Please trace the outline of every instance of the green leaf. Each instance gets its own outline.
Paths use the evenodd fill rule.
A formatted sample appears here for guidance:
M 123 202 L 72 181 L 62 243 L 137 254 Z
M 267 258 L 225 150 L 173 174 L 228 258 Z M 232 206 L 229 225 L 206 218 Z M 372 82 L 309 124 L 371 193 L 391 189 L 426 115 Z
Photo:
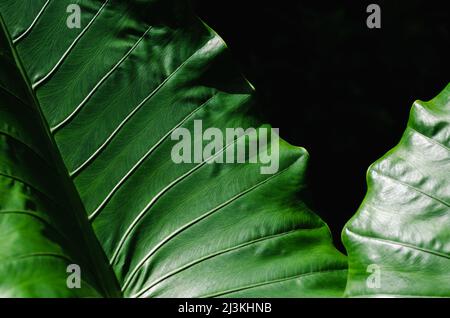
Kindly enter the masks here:
M 105 257 L 84 214 L 84 210 L 72 184 L 62 168 L 61 160 L 52 149 L 52 144 L 32 93 L 14 54 L 10 49 L 11 44 L 4 32 L 4 26 L 1 20 L 0 41 L 0 297 L 70 297 L 81 296 L 85 297 L 112 296 L 121 295 L 113 273 L 107 265 Z M 65 272 L 70 264 L 76 264 L 82 268 L 82 284 L 80 289 L 69 289 L 66 284 L 69 274 Z
M 32 96 L 24 101 L 43 113 L 42 138 L 30 131 L 36 125 L 32 117 L 16 114 L 5 125 L 25 136 L 37 151 L 43 151 L 35 138 L 41 138 L 50 144 L 48 151 L 57 159 L 48 169 L 61 165 L 54 178 L 61 178 L 75 194 L 74 204 L 58 193 L 66 190 L 48 177 L 45 170 L 33 168 L 34 161 L 16 162 L 9 169 L 9 176 L 19 171 L 30 172 L 51 191 L 56 191 L 53 205 L 49 207 L 27 206 L 30 213 L 38 211 L 45 217 L 63 219 L 70 213 L 89 222 L 106 256 L 105 266 L 110 265 L 125 297 L 258 297 L 263 296 L 282 297 L 341 296 L 345 287 L 347 260 L 333 246 L 328 226 L 308 208 L 305 178 L 308 156 L 303 148 L 294 147 L 273 136 L 266 148 L 260 147 L 255 158 L 247 155 L 245 164 L 206 162 L 205 158 L 190 164 L 175 164 L 170 155 L 175 143 L 170 137 L 175 128 L 184 127 L 193 135 L 196 120 L 201 120 L 204 128 L 214 127 L 225 133 L 227 128 L 267 128 L 258 118 L 251 85 L 236 70 L 222 39 L 198 19 L 184 1 L 113 1 L 74 0 L 42 1 L 20 1 L 0 0 L 0 9 L 14 44 L 12 51 L 4 46 L 5 51 L 18 52 L 14 62 L 26 71 L 24 85 Z M 274 174 L 261 174 L 262 163 L 248 163 L 250 159 L 259 158 L 268 150 L 276 155 L 279 146 L 279 164 Z M 66 27 L 68 5 L 74 3 L 81 7 L 81 29 Z M 32 244 L 33 239 L 25 236 L 13 244 L 0 242 L 0 250 L 15 250 Z M 74 259 L 83 258 L 87 241 L 70 237 L 69 244 L 74 246 Z M 250 144 L 256 137 L 226 140 L 222 151 L 226 152 L 243 144 Z M 69 296 L 65 282 L 55 280 L 47 285 L 53 293 Z M 92 283 L 95 291 L 102 295 L 116 295 L 115 284 L 100 287 Z M 20 284 L 26 278 L 17 271 L 14 294 L 28 296 Z M 104 281 L 87 262 L 80 265 L 93 273 L 92 281 Z M 17 108 L 18 100 L 1 105 L 10 113 Z M 3 82 L 16 83 L 15 79 L 2 71 Z M 54 270 L 39 269 L 62 277 L 61 267 Z M 72 231 L 88 232 L 86 228 L 73 224 Z M 65 242 L 57 240 L 54 249 L 65 249 Z M 86 262 L 100 259 L 101 255 L 91 255 Z M 1 156 L 7 158 L 12 150 L 5 148 Z M 34 235 L 39 238 L 46 236 L 39 228 Z M 18 14 L 25 7 L 35 14 Z M 0 254 L 0 262 L 9 260 L 9 255 Z M 6 273 L 0 271 L 0 289 Z M 58 202 L 64 203 L 64 210 L 54 207 Z M 20 126 L 20 120 L 32 122 Z
M 432 100 L 427 102 L 418 101 L 414 103 L 406 130 L 399 144 L 369 168 L 367 175 L 368 192 L 358 212 L 345 227 L 343 233 L 343 240 L 348 252 L 349 274 L 346 292 L 346 296 L 450 296 L 450 172 L 450 84 L 442 93 Z

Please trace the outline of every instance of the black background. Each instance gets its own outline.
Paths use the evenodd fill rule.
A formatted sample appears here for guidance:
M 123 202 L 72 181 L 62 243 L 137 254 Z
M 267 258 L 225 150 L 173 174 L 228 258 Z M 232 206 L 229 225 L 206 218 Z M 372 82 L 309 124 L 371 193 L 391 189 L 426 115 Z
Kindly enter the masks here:
M 108 299 L 104 298 L 88 299 L 35 299 L 0 299 L 0 305 L 3 311 L 10 309 L 19 317 L 21 313 L 28 314 L 36 314 L 37 311 L 44 312 L 46 317 L 60 317 L 65 315 L 69 308 L 72 316 L 86 316 L 86 312 L 98 314 L 102 317 L 111 312 L 113 317 L 124 316 L 130 316 L 130 313 L 143 312 L 148 312 L 150 317 L 159 314 L 172 317 L 178 313 L 179 306 L 186 303 L 193 304 L 206 304 L 220 307 L 224 302 L 228 303 L 233 302 L 241 303 L 270 302 L 272 310 L 270 313 L 235 313 L 229 314 L 216 311 L 208 317 L 277 317 L 290 316 L 296 311 L 300 313 L 319 312 L 323 314 L 340 315 L 347 317 L 359 317 L 368 311 L 374 316 L 385 316 L 390 313 L 401 311 L 404 315 L 408 316 L 424 308 L 431 308 L 436 311 L 445 312 L 449 304 L 448 299 L 442 298 L 405 298 L 399 299 L 387 298 L 346 298 L 342 299 L 334 298 L 295 298 L 285 299 L 275 298 L 262 300 L 254 299 L 221 299 L 217 298 L 199 299 L 165 299 L 161 298 L 143 299 Z M 207 317 L 207 315 L 183 313 L 180 317 Z
M 280 129 L 280 135 L 292 144 L 305 147 L 310 153 L 310 181 L 315 211 L 327 222 L 340 249 L 340 233 L 344 225 L 356 211 L 366 192 L 365 174 L 368 167 L 398 142 L 407 122 L 410 107 L 415 99 L 428 100 L 438 94 L 449 81 L 450 51 L 448 44 L 450 37 L 450 7 L 442 1 L 298 1 L 277 0 L 269 2 L 246 0 L 193 0 L 194 8 L 199 16 L 223 37 L 244 74 L 255 86 L 258 94 L 260 110 L 271 125 Z M 368 3 L 378 3 L 381 8 L 381 29 L 369 29 L 366 25 Z

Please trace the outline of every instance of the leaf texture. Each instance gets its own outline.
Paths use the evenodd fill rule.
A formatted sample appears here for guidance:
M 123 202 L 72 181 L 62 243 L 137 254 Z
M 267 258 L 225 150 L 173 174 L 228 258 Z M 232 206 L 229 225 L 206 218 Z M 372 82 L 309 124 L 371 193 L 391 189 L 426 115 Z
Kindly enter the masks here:
M 77 198 L 74 188 L 67 175 L 62 174 L 57 165 L 62 163 L 60 158 L 56 157 L 45 126 L 27 82 L 11 48 L 12 43 L 3 31 L 4 27 L 2 23 L 0 35 L 0 240 L 0 297 L 95 297 L 121 295 L 113 273 L 106 264 L 106 259 L 85 216 L 81 203 Z M 81 289 L 68 288 L 66 283 L 68 278 L 67 267 L 71 264 L 75 264 L 83 268 Z
M 274 151 L 279 147 L 279 166 L 275 174 L 261 174 L 262 164 L 209 163 L 205 159 L 189 164 L 175 164 L 170 158 L 175 142 L 169 136 L 178 127 L 186 128 L 195 136 L 195 120 L 201 120 L 204 128 L 213 127 L 225 132 L 227 128 L 265 127 L 257 116 L 252 87 L 236 69 L 222 39 L 194 15 L 185 1 L 141 1 L 87 0 L 20 1 L 0 0 L 0 8 L 16 50 L 55 146 L 51 151 L 57 152 L 64 162 L 65 176 L 70 178 L 98 240 L 101 245 L 125 297 L 287 297 L 342 296 L 346 278 L 346 258 L 333 247 L 328 226 L 309 209 L 306 185 L 307 151 L 272 138 L 266 149 L 258 149 L 258 158 L 267 150 Z M 74 3 L 81 7 L 81 28 L 67 29 L 67 6 Z M 223 145 L 223 152 L 252 141 L 242 137 L 229 140 Z M 17 14 L 25 6 L 32 9 L 25 15 Z
M 346 292 L 346 296 L 407 296 L 450 297 L 450 98 L 450 84 L 435 98 L 428 102 L 416 101 L 413 105 L 407 127 L 399 144 L 369 168 L 367 175 L 368 192 L 357 214 L 349 222 L 343 230 L 343 239 L 349 256 L 349 274 Z M 366 270 L 372 264 L 376 265 L 377 273 Z M 379 280 L 376 285 L 373 279 Z

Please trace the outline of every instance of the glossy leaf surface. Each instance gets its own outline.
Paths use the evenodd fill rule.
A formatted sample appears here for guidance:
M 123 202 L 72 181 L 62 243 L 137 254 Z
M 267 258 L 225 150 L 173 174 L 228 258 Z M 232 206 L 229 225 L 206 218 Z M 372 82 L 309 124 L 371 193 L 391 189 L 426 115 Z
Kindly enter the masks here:
M 305 150 L 272 138 L 267 147 L 274 152 L 279 145 L 279 164 L 274 174 L 261 174 L 262 164 L 208 163 L 205 158 L 190 164 L 174 164 L 170 154 L 176 142 L 169 137 L 177 127 L 187 128 L 193 136 L 195 120 L 201 120 L 204 128 L 214 127 L 223 132 L 228 128 L 260 127 L 261 123 L 255 114 L 253 89 L 230 62 L 228 50 L 220 37 L 198 20 L 184 1 L 95 1 L 91 0 L 19 1 L 1 0 L 0 9 L 17 53 L 15 63 L 23 66 L 27 83 L 34 98 L 36 106 L 43 115 L 49 151 L 61 157 L 65 168 L 56 175 L 68 180 L 82 206 L 85 220 L 89 220 L 125 297 L 181 297 L 235 296 L 244 297 L 276 296 L 293 297 L 342 295 L 346 278 L 346 258 L 333 247 L 328 227 L 308 208 L 305 179 L 308 156 Z M 81 10 L 81 28 L 68 28 L 66 22 L 71 13 L 65 11 L 70 4 L 78 4 Z M 50 191 L 62 191 L 57 182 L 51 182 L 42 169 L 33 169 L 33 174 L 47 183 Z M 8 120 L 8 125 L 34 141 L 35 136 L 29 129 L 35 125 L 19 126 Z M 245 142 L 245 137 L 224 141 L 223 152 Z M 66 285 L 57 280 L 50 287 L 66 296 Z M 102 295 L 117 294 L 112 283 L 108 292 L 100 292 L 100 286 L 92 289 Z M 16 81 L 5 72 L 4 81 L 16 86 Z M 49 206 L 47 214 L 67 214 Z M 32 244 L 26 239 L 21 239 L 14 248 Z M 18 282 L 24 277 L 15 277 L 19 295 L 23 292 Z M 268 149 L 259 148 L 258 159 Z M 28 10 L 26 16 L 19 13 L 25 6 Z M 32 163 L 17 164 L 19 170 Z M 9 111 L 15 104 L 4 103 Z M 57 241 L 59 250 L 66 245 Z M 97 273 L 92 280 L 100 280 Z M 15 120 L 26 120 L 16 115 Z M 77 253 L 84 249 L 79 244 Z
M 84 297 L 117 296 L 120 292 L 113 273 L 106 264 L 106 259 L 86 219 L 81 205 L 70 181 L 62 172 L 60 159 L 55 155 L 52 144 L 32 93 L 14 53 L 11 49 L 11 42 L 4 32 L 4 27 L 2 23 L 0 35 L 0 269 L 0 297 Z M 81 288 L 68 288 L 67 281 L 71 272 L 67 273 L 67 269 L 72 263 L 82 268 Z
M 399 144 L 369 168 L 367 176 L 368 192 L 356 216 L 348 223 L 343 232 L 343 238 L 349 257 L 349 274 L 346 292 L 346 296 L 432 296 L 437 297 L 450 296 L 450 125 L 450 85 L 436 97 L 428 102 L 418 101 L 414 103 L 406 130 Z

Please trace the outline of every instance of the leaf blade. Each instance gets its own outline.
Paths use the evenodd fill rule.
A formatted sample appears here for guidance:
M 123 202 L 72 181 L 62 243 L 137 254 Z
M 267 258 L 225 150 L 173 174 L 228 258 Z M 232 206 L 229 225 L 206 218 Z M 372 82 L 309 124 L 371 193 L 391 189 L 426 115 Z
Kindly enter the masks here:
M 78 211 L 70 192 L 70 183 L 63 176 L 57 162 L 58 158 L 53 152 L 49 137 L 26 78 L 19 63 L 0 15 L 0 78 L 1 86 L 7 88 L 0 91 L 0 190 L 0 225 L 1 229 L 0 262 L 0 297 L 96 297 L 121 294 L 118 290 L 108 289 L 115 284 L 115 276 L 103 266 L 97 267 L 103 255 L 90 227 L 82 221 L 83 211 Z M 72 289 L 67 286 L 68 273 L 66 268 L 71 264 L 77 264 L 82 268 L 81 288 Z
M 437 97 L 428 102 L 416 101 L 413 106 L 407 128 L 399 144 L 368 169 L 368 192 L 358 212 L 346 226 L 343 232 L 343 239 L 349 255 L 349 278 L 346 292 L 347 296 L 389 296 L 412 296 L 445 297 L 450 295 L 450 282 L 448 274 L 450 267 L 450 238 L 448 230 L 450 226 L 450 194 L 449 190 L 450 154 L 449 150 L 450 140 L 450 108 L 449 98 L 450 86 L 447 86 Z M 379 265 L 379 288 L 369 288 L 366 282 L 371 273 L 365 270 L 371 264 Z
M 74 183 L 87 214 L 91 216 L 92 226 L 114 270 L 125 296 L 187 296 L 194 297 L 244 293 L 248 296 L 266 295 L 271 290 L 292 296 L 337 295 L 344 288 L 346 259 L 333 247 L 328 227 L 309 209 L 305 187 L 308 156 L 305 150 L 271 138 L 267 147 L 273 151 L 280 146 L 279 174 L 270 179 L 261 173 L 262 164 L 227 164 L 200 162 L 178 165 L 171 160 L 171 151 L 175 143 L 169 137 L 174 128 L 183 127 L 194 133 L 196 120 L 201 120 L 205 128 L 214 127 L 224 132 L 229 128 L 253 128 L 269 131 L 258 118 L 254 105 L 253 89 L 234 67 L 223 40 L 194 16 L 184 1 L 78 1 L 83 12 L 81 30 L 64 30 L 63 8 L 72 1 L 51 1 L 28 35 L 16 44 L 46 120 L 52 131 L 54 140 Z M 308 274 L 334 270 L 329 286 L 323 287 L 323 275 Z M 246 142 L 245 138 L 233 139 L 223 143 L 234 148 Z M 261 156 L 266 149 L 261 147 L 256 155 Z M 219 265 L 227 268 L 223 271 L 215 270 Z M 204 275 L 206 266 L 210 275 Z M 253 265 L 260 269 L 251 271 Z

